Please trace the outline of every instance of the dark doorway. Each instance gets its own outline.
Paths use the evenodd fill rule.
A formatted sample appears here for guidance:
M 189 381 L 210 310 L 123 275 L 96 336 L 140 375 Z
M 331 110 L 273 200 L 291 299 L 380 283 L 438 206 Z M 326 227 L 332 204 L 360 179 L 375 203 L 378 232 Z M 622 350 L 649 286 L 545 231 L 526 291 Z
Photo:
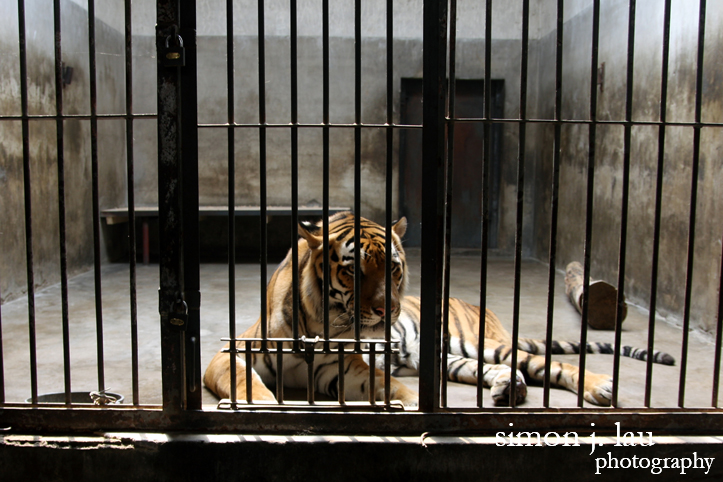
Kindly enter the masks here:
M 462 248 L 480 248 L 480 240 L 482 212 L 481 207 L 484 127 L 481 122 L 455 123 L 454 144 L 454 169 L 452 209 L 452 246 Z M 421 188 L 422 129 L 403 129 L 400 134 L 400 212 L 410 221 L 405 240 L 405 246 L 421 246 L 421 202 L 423 194 Z M 488 246 L 496 249 L 499 220 L 499 189 L 502 130 L 502 124 L 492 124 L 491 161 L 488 166 L 489 184 L 489 229 Z M 484 80 L 460 80 L 456 82 L 456 119 L 482 118 L 484 114 Z M 422 123 L 423 79 L 402 79 L 401 90 L 401 124 L 418 125 Z M 492 118 L 503 118 L 504 84 L 503 80 L 491 80 Z

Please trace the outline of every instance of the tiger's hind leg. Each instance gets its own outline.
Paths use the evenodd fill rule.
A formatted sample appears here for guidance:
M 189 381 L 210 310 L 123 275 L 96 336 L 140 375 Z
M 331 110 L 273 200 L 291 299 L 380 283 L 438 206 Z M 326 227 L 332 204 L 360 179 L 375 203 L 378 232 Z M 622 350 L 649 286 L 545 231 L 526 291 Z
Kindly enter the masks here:
M 482 376 L 483 386 L 490 388 L 492 397 L 496 405 L 509 405 L 512 370 L 508 365 L 484 363 Z M 478 380 L 478 360 L 455 355 L 448 354 L 447 363 L 447 374 L 449 380 L 462 383 L 477 384 Z M 523 373 L 516 369 L 516 405 L 521 404 L 526 399 L 527 389 Z
M 585 375 L 583 396 L 586 401 L 598 405 L 609 406 L 612 398 L 612 378 L 607 375 L 594 373 L 586 370 Z M 549 368 L 551 383 L 555 386 L 567 389 L 573 392 L 578 393 L 579 377 L 579 368 L 570 364 L 552 361 Z M 546 369 L 544 357 L 517 350 L 517 368 L 523 372 L 530 379 L 543 383 Z M 486 338 L 484 348 L 484 359 L 486 363 L 503 363 L 510 366 L 512 351 L 510 347 L 502 344 L 496 340 Z

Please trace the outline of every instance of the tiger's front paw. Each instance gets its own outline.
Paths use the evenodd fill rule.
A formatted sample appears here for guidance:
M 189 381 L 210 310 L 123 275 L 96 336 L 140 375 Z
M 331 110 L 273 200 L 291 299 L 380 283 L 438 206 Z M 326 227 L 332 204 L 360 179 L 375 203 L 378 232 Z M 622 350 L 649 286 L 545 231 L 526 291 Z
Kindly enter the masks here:
M 586 373 L 585 378 L 585 388 L 584 399 L 589 402 L 597 405 L 608 406 L 611 404 L 612 394 L 612 378 L 607 375 L 602 375 Z
M 391 399 L 400 401 L 403 405 L 405 409 L 415 409 L 419 406 L 418 395 L 414 390 L 410 389 L 405 386 L 400 384 L 401 385 L 392 389 Z M 383 392 L 382 397 L 378 399 L 383 400 Z
M 511 388 L 511 371 L 505 371 L 498 375 L 493 382 L 491 389 L 492 397 L 496 405 L 509 405 Z M 519 405 L 525 400 L 527 392 L 527 387 L 522 373 L 518 370 L 516 373 L 516 388 L 515 405 Z

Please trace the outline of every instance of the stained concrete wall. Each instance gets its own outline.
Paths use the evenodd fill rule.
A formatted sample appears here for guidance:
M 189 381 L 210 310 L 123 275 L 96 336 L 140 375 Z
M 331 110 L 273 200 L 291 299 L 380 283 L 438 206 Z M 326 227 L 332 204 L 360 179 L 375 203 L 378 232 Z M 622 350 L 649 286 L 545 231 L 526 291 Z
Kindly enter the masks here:
M 692 149 L 692 128 L 668 128 L 658 308 L 677 316 L 682 312 Z M 721 197 L 715 181 L 721 176 L 719 130 L 703 128 L 696 245 L 694 324 L 710 330 L 716 310 L 720 240 Z M 633 128 L 626 295 L 646 305 L 649 294 L 653 194 L 656 164 L 657 127 Z M 622 127 L 598 127 L 592 261 L 594 277 L 616 280 L 622 170 Z M 31 137 L 37 282 L 44 285 L 58 280 L 57 204 L 53 122 L 33 122 Z M 18 122 L 2 122 L 2 221 L 2 299 L 19 295 L 25 286 L 21 153 Z M 527 130 L 522 254 L 544 260 L 548 255 L 553 127 L 530 123 Z M 199 122 L 225 124 L 227 116 L 225 2 L 217 0 L 198 2 Z M 582 257 L 587 146 L 587 126 L 564 126 L 557 268 Z M 66 158 L 70 160 L 68 197 L 71 271 L 84 270 L 90 262 L 89 143 L 87 121 L 66 121 Z M 563 118 L 589 119 L 591 0 L 565 1 Z M 531 2 L 529 57 L 528 117 L 551 120 L 554 113 L 555 10 L 553 4 L 539 0 Z M 662 33 L 662 4 L 655 0 L 638 1 L 633 119 L 657 120 Z M 362 5 L 362 122 L 384 124 L 386 109 L 386 4 L 377 0 Z M 246 0 L 234 4 L 235 122 L 244 124 L 259 121 L 257 2 Z M 668 111 L 669 121 L 691 121 L 693 115 L 697 9 L 688 2 L 674 2 Z M 290 122 L 289 15 L 285 0 L 266 1 L 266 121 L 283 124 Z M 606 62 L 605 91 L 599 93 L 598 119 L 624 119 L 627 1 L 603 1 L 601 16 L 600 62 Z M 320 2 L 298 1 L 299 123 L 316 124 L 322 121 L 322 59 Z M 353 4 L 330 3 L 331 123 L 348 123 L 354 120 Z M 493 2 L 492 78 L 505 80 L 504 116 L 518 117 L 520 101 L 521 2 Z M 99 113 L 122 112 L 124 105 L 122 14 L 121 6 L 104 2 L 98 6 Z M 32 0 L 28 8 L 30 103 L 32 113 L 53 113 L 54 101 L 51 12 Z M 147 0 L 133 3 L 134 63 L 134 113 L 155 112 L 155 4 Z M 394 122 L 399 122 L 400 79 L 422 75 L 422 0 L 395 1 Z M 84 2 L 63 2 L 64 57 L 76 69 L 73 83 L 64 89 L 66 112 L 89 112 L 87 69 L 87 15 Z M 124 128 L 120 121 L 101 121 L 101 208 L 126 204 Z M 362 137 L 362 216 L 383 219 L 386 147 L 383 129 L 364 129 Z M 518 132 L 516 124 L 504 124 L 501 169 L 499 255 L 512 254 L 515 234 Z M 206 205 L 227 203 L 226 129 L 200 130 L 200 202 Z M 457 75 L 465 79 L 484 79 L 484 6 L 461 2 L 458 16 Z M 708 5 L 703 120 L 721 121 L 721 5 L 715 2 Z M 134 124 L 135 192 L 137 205 L 154 205 L 157 201 L 155 121 L 138 119 Z M 236 129 L 236 203 L 259 204 L 259 142 L 257 129 Z M 267 130 L 268 203 L 290 203 L 291 145 L 288 128 Z M 17 65 L 17 22 L 14 8 L 4 7 L 2 42 L 0 104 L 3 113 L 19 113 L 19 77 Z M 353 205 L 353 130 L 335 127 L 331 134 L 331 204 Z M 306 128 L 299 131 L 300 203 L 321 202 L 321 128 Z M 394 182 L 396 190 L 399 137 L 394 135 Z
M 689 127 L 671 127 L 666 129 L 662 202 L 662 227 L 658 281 L 658 310 L 676 321 L 683 314 L 688 239 L 693 151 L 693 129 Z M 718 182 L 723 174 L 720 160 L 723 144 L 720 128 L 704 128 L 701 135 L 700 170 L 696 181 L 698 193 L 691 317 L 693 325 L 708 330 L 714 330 L 716 320 L 720 267 L 723 202 Z M 637 126 L 632 129 L 626 271 L 626 296 L 645 306 L 649 303 L 651 285 L 653 227 L 658 148 L 658 126 Z M 593 277 L 616 282 L 619 248 L 623 167 L 623 126 L 598 126 L 596 139 L 594 206 L 591 256 Z M 562 129 L 562 155 L 557 267 L 561 269 L 569 262 L 583 257 L 588 151 L 588 126 L 570 125 Z M 636 121 L 659 121 L 663 33 L 663 3 L 651 0 L 637 2 L 632 119 Z M 667 122 L 694 122 L 695 85 L 698 27 L 698 2 L 673 2 L 668 88 Z M 604 90 L 598 88 L 598 120 L 625 120 L 627 50 L 628 1 L 606 1 L 601 4 L 599 62 L 605 64 Z M 590 2 L 577 2 L 577 14 L 566 18 L 564 26 L 563 119 L 589 119 L 592 6 Z M 723 29 L 723 4 L 709 1 L 707 12 L 702 100 L 702 121 L 721 122 L 723 115 L 721 100 Z M 536 150 L 539 161 L 536 179 L 535 231 L 539 234 L 535 257 L 546 260 L 549 247 L 550 197 L 553 139 L 553 128 L 541 129 Z M 554 114 L 554 71 L 551 67 L 538 69 L 539 100 L 537 107 L 540 117 L 551 118 Z M 554 61 L 556 32 L 552 31 L 539 40 L 543 57 Z
M 60 280 L 59 218 L 56 125 L 53 120 L 31 120 L 29 130 L 34 275 L 36 286 L 45 286 Z M 26 267 L 22 134 L 21 121 L 1 121 L 0 126 L 0 234 L 0 290 L 3 301 L 20 296 L 27 290 Z M 90 125 L 88 120 L 67 119 L 64 123 L 64 155 L 67 258 L 70 275 L 87 270 L 93 263 L 90 145 Z M 26 5 L 28 111 L 30 115 L 54 115 L 56 111 L 53 11 L 45 1 L 27 0 Z M 71 84 L 63 88 L 63 112 L 67 115 L 86 115 L 90 113 L 87 11 L 75 3 L 66 0 L 61 3 L 62 54 L 64 64 L 74 69 Z M 121 113 L 124 105 L 124 86 L 123 35 L 116 29 L 99 20 L 96 25 L 98 97 L 97 102 L 98 114 Z M 125 157 L 124 124 L 122 120 L 102 120 L 98 122 L 100 199 L 101 208 L 123 204 L 125 197 Z M 0 10 L 0 114 L 21 115 L 17 7 L 6 2 Z

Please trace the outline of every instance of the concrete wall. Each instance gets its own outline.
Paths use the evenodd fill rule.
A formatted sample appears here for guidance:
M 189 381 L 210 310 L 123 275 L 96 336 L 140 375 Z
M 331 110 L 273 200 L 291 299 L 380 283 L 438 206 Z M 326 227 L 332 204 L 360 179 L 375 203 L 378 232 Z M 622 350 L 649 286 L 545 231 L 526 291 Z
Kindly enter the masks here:
M 31 120 L 29 130 L 34 272 L 36 285 L 43 286 L 58 282 L 60 278 L 56 126 L 53 120 Z M 0 238 L 0 290 L 3 301 L 20 296 L 27 290 L 25 271 L 25 236 L 22 131 L 20 121 L 1 121 L 0 126 Z M 64 122 L 64 139 L 67 257 L 70 274 L 87 270 L 93 263 L 90 145 L 90 121 L 69 119 Z M 53 11 L 45 1 L 29 0 L 26 4 L 28 110 L 30 115 L 55 115 L 55 88 Z M 63 89 L 63 108 L 66 115 L 90 114 L 87 11 L 73 2 L 61 2 L 62 22 L 62 52 L 64 64 L 74 68 L 72 82 Z M 121 112 L 124 105 L 124 84 L 123 37 L 118 31 L 99 20 L 96 24 L 98 94 L 97 109 L 100 114 Z M 124 121 L 102 120 L 98 122 L 100 197 L 101 208 L 123 204 L 125 197 L 125 160 Z M 0 111 L 3 115 L 21 115 L 17 8 L 6 2 L 0 9 Z
M 682 315 L 684 301 L 693 151 L 693 129 L 689 127 L 666 128 L 665 169 L 662 198 L 662 227 L 658 281 L 658 310 L 677 319 Z M 693 325 L 710 331 L 715 327 L 719 283 L 723 202 L 717 180 L 721 179 L 720 153 L 723 146 L 719 129 L 707 128 L 702 131 L 698 193 L 692 314 Z M 626 271 L 626 296 L 645 306 L 649 303 L 658 136 L 656 125 L 632 128 Z M 617 282 L 622 190 L 623 128 L 619 126 L 598 126 L 597 134 L 592 250 L 592 277 Z M 563 127 L 559 230 L 558 234 L 558 268 L 563 269 L 568 262 L 582 259 L 583 254 L 588 147 L 588 128 L 580 124 Z M 663 33 L 663 2 L 637 1 L 632 119 L 636 121 L 659 121 Z M 698 7 L 696 2 L 673 2 L 667 118 L 668 122 L 692 122 L 694 118 Z M 598 120 L 620 120 L 625 119 L 628 1 L 601 2 L 599 62 L 605 62 L 605 90 L 598 89 Z M 578 2 L 577 14 L 566 18 L 564 32 L 563 119 L 589 119 L 590 65 L 592 2 Z M 721 100 L 723 4 L 713 2 L 708 4 L 706 29 L 702 116 L 703 122 L 721 122 L 723 115 Z M 536 256 L 546 260 L 549 247 L 549 213 L 553 136 L 553 128 L 544 128 L 537 147 L 540 166 L 536 177 L 537 201 L 535 227 L 538 237 Z M 540 68 L 538 114 L 545 119 L 554 116 L 554 69 Z M 545 57 L 554 61 L 556 32 L 552 31 L 538 42 Z
M 692 155 L 692 128 L 667 128 L 663 221 L 658 308 L 675 316 L 682 314 Z M 721 198 L 716 182 L 721 176 L 719 129 L 703 129 L 699 185 L 693 318 L 696 325 L 710 330 L 716 311 L 720 247 Z M 650 288 L 653 193 L 657 158 L 657 126 L 633 128 L 626 293 L 629 298 L 647 305 Z M 616 281 L 622 171 L 622 127 L 598 127 L 592 261 L 594 277 Z M 36 272 L 39 285 L 58 281 L 57 212 L 54 123 L 33 121 L 31 131 Z M 20 122 L 4 122 L 1 128 L 3 225 L 0 287 L 4 299 L 18 296 L 24 288 L 24 231 L 22 213 Z M 545 260 L 548 254 L 553 127 L 531 123 L 527 130 L 523 240 L 523 255 Z M 223 125 L 227 117 L 225 2 L 217 0 L 198 2 L 199 122 Z M 587 126 L 566 124 L 563 129 L 558 267 L 582 258 L 587 147 Z M 66 121 L 66 157 L 68 161 L 69 258 L 73 272 L 87 268 L 91 260 L 88 121 Z M 565 1 L 563 118 L 588 120 L 592 0 Z M 662 35 L 662 3 L 655 0 L 638 1 L 633 119 L 656 121 L 658 113 Z M 528 117 L 549 120 L 554 114 L 555 9 L 551 2 L 531 1 L 528 98 Z M 374 0 L 362 6 L 362 122 L 383 125 L 386 111 L 386 2 Z M 674 4 L 669 84 L 668 121 L 692 121 L 698 7 L 680 0 Z M 234 7 L 235 122 L 252 124 L 259 121 L 257 1 L 243 0 Z M 266 1 L 266 122 L 284 124 L 290 121 L 289 18 L 287 1 Z M 627 1 L 602 1 L 600 61 L 606 63 L 605 89 L 599 93 L 598 119 L 624 119 Z M 322 81 L 321 4 L 317 1 L 298 1 L 299 123 L 322 123 Z M 353 3 L 330 2 L 331 123 L 351 123 L 354 118 L 354 52 Z M 521 0 L 493 3 L 492 78 L 505 80 L 505 117 L 517 118 L 520 104 Z M 99 113 L 122 112 L 124 106 L 123 7 L 102 1 L 98 6 Z M 32 0 L 28 4 L 30 113 L 54 112 L 52 13 Z M 398 122 L 401 78 L 422 76 L 422 0 L 395 1 L 394 22 L 394 122 Z M 155 112 L 155 2 L 146 0 L 134 2 L 134 113 Z M 63 53 L 75 70 L 74 83 L 64 89 L 66 113 L 88 113 L 87 24 L 84 1 L 64 1 Z M 126 203 L 124 128 L 122 122 L 100 120 L 101 207 L 112 207 Z M 362 216 L 383 220 L 385 180 L 386 139 L 382 129 L 364 129 L 362 137 Z M 226 129 L 200 129 L 200 201 L 204 204 L 226 204 L 227 195 Z M 512 254 L 515 232 L 518 132 L 516 124 L 504 124 L 501 169 L 499 255 Z M 484 6 L 461 1 L 458 16 L 457 74 L 462 79 L 484 79 Z M 721 121 L 721 4 L 708 4 L 703 121 Z M 0 106 L 3 113 L 19 113 L 19 77 L 17 63 L 17 24 L 15 7 L 5 6 L 2 20 Z M 136 204 L 153 206 L 157 201 L 155 121 L 135 121 Z M 236 203 L 259 204 L 259 142 L 257 129 L 236 129 Z M 267 130 L 268 203 L 290 203 L 291 145 L 288 128 Z M 353 129 L 336 128 L 331 131 L 331 204 L 353 205 Z M 306 128 L 299 131 L 299 203 L 321 202 L 321 128 Z M 399 137 L 394 138 L 394 180 L 396 190 Z

